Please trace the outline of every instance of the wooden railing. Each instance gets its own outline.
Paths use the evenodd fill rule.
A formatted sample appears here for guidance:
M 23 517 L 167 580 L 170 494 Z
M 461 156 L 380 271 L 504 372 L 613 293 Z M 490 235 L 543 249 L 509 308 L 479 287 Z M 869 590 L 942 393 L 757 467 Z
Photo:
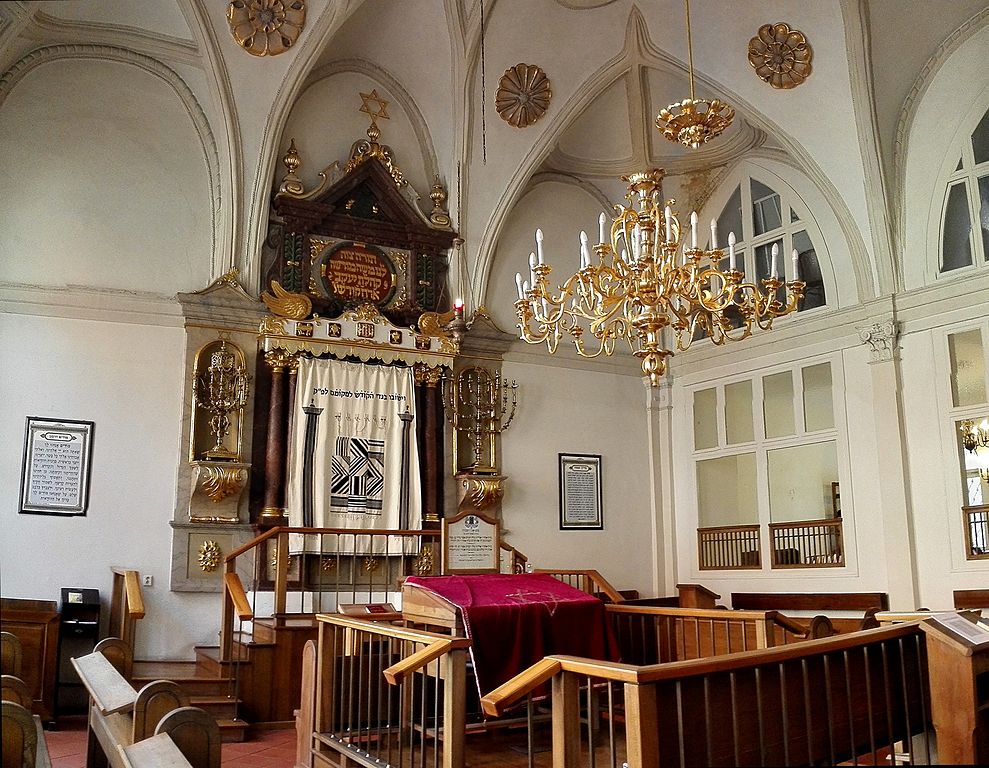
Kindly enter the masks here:
M 699 565 L 700 570 L 723 569 L 761 569 L 760 525 L 742 525 L 738 526 L 706 527 L 697 529 Z
M 574 569 L 570 570 L 558 569 L 534 569 L 534 573 L 545 573 L 553 576 L 562 582 L 581 591 L 601 597 L 612 603 L 623 603 L 624 597 L 598 571 L 591 569 Z
M 317 765 L 342 764 L 386 765 L 402 768 L 427 765 L 436 768 L 461 768 L 464 764 L 466 657 L 470 642 L 464 638 L 419 631 L 337 615 L 320 615 L 318 648 L 312 685 L 303 689 L 303 711 L 307 710 L 306 701 L 313 701 L 311 721 L 296 725 L 308 738 L 301 737 L 297 765 L 313 765 L 310 754 L 319 756 Z
M 116 567 L 111 567 L 113 575 L 109 625 L 107 636 L 120 638 L 133 652 L 135 645 L 137 622 L 145 617 L 145 609 L 140 575 L 138 571 Z
M 482 698 L 483 710 L 494 717 L 552 680 L 552 730 L 554 767 L 567 768 L 601 763 L 631 767 L 836 764 L 848 760 L 884 765 L 900 741 L 912 742 L 913 762 L 931 762 L 931 745 L 927 737 L 931 720 L 925 639 L 915 623 L 785 646 L 696 660 L 640 666 L 558 656 L 548 657 Z M 587 735 L 582 738 L 581 723 L 586 723 Z M 594 722 L 609 724 L 595 730 Z
M 434 530 L 398 530 L 277 527 L 269 530 L 228 555 L 225 559 L 223 611 L 220 634 L 221 659 L 232 660 L 236 615 L 242 633 L 253 632 L 253 617 L 270 614 L 277 623 L 294 614 L 312 614 L 336 611 L 340 605 L 350 603 L 386 603 L 395 599 L 401 579 L 412 574 L 424 575 L 438 572 L 440 531 Z
M 769 527 L 772 550 L 771 568 L 838 567 L 845 565 L 842 534 L 842 520 L 838 518 L 781 523 L 771 523 Z
M 619 646 L 621 661 L 638 665 L 662 663 L 712 657 L 740 651 L 766 648 L 833 634 L 824 616 L 816 620 L 813 630 L 775 611 L 737 611 L 722 609 L 694 609 L 620 605 L 608 605 L 606 609 Z
M 989 559 L 989 505 L 981 505 L 979 506 L 966 506 L 962 508 L 964 522 L 966 559 Z

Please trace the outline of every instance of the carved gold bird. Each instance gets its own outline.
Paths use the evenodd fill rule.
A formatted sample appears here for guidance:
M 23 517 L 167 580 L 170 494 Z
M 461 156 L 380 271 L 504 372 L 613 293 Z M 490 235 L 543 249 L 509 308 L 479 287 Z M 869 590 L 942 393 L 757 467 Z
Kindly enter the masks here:
M 271 287 L 273 295 L 266 292 L 262 293 L 260 297 L 267 306 L 275 315 L 295 320 L 302 320 L 308 317 L 312 311 L 312 303 L 309 297 L 302 293 L 290 292 L 283 288 L 278 281 L 272 280 Z
M 439 313 L 428 311 L 421 314 L 419 320 L 419 327 L 420 331 L 423 335 L 443 338 L 449 338 L 449 334 L 446 330 L 445 326 L 449 324 L 453 319 L 456 311 L 452 309 L 445 313 Z

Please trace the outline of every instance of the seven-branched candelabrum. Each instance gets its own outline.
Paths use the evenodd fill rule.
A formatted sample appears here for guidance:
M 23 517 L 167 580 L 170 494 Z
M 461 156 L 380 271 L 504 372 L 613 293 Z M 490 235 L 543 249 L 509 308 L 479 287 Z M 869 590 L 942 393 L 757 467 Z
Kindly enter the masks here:
M 537 252 L 530 255 L 530 281 L 516 275 L 519 298 L 515 305 L 522 339 L 532 344 L 545 343 L 552 355 L 563 338 L 571 338 L 579 355 L 586 357 L 613 354 L 617 340 L 625 339 L 654 387 L 666 371 L 666 360 L 674 351 L 664 345 L 664 329 L 671 328 L 677 350 L 686 350 L 696 339 L 707 338 L 718 345 L 747 338 L 755 328 L 770 329 L 775 318 L 795 311 L 806 286 L 799 278 L 798 253 L 793 253 L 793 281 L 779 280 L 777 245 L 773 246 L 770 276 L 757 282 L 745 282 L 745 273 L 737 267 L 733 233 L 728 237 L 728 256 L 717 246 L 716 222 L 711 223 L 711 250 L 697 247 L 697 215 L 691 215 L 690 245 L 670 205 L 662 206 L 662 169 L 627 175 L 629 207 L 619 205 L 606 241 L 606 215 L 599 217 L 599 244 L 590 248 L 586 234 L 581 232 L 580 269 L 563 283 L 556 295 L 550 291 L 548 277 L 553 268 L 544 261 L 541 230 L 536 232 Z

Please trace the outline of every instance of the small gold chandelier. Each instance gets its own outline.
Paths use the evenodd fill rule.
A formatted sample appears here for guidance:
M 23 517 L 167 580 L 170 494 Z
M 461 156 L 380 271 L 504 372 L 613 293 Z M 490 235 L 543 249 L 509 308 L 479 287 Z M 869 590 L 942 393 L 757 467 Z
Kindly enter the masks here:
M 778 248 L 773 245 L 770 277 L 758 282 L 744 282 L 744 272 L 738 269 L 733 233 L 729 234 L 728 268 L 723 270 L 725 253 L 717 247 L 717 222 L 711 222 L 711 250 L 698 248 L 697 213 L 692 213 L 689 247 L 678 218 L 671 209 L 672 199 L 664 208 L 662 200 L 662 168 L 621 177 L 628 183 L 628 206 L 616 205 L 617 214 L 606 241 L 606 215 L 599 217 L 599 244 L 593 247 L 593 260 L 585 231 L 580 233 L 580 268 L 552 295 L 547 279 L 553 268 L 544 261 L 541 230 L 536 231 L 537 251 L 529 256 L 530 279 L 525 281 L 516 273 L 518 296 L 515 306 L 522 340 L 534 344 L 545 343 L 552 355 L 563 338 L 570 337 L 579 355 L 590 358 L 613 354 L 617 339 L 626 339 L 653 387 L 658 385 L 673 351 L 663 345 L 663 329 L 671 326 L 678 351 L 686 350 L 695 339 L 707 336 L 717 345 L 746 339 L 756 327 L 768 331 L 775 318 L 795 310 L 806 286 L 799 278 L 798 253 L 793 251 L 794 280 L 785 283 L 779 279 Z
M 732 122 L 735 112 L 733 107 L 717 99 L 709 101 L 695 99 L 689 0 L 685 0 L 688 53 L 688 71 L 690 94 L 689 98 L 672 104 L 660 111 L 655 122 L 666 138 L 693 149 L 720 135 Z
M 966 420 L 962 422 L 959 428 L 962 438 L 963 447 L 970 452 L 975 454 L 981 446 L 983 448 L 989 445 L 989 421 L 984 419 L 977 427 L 973 420 Z

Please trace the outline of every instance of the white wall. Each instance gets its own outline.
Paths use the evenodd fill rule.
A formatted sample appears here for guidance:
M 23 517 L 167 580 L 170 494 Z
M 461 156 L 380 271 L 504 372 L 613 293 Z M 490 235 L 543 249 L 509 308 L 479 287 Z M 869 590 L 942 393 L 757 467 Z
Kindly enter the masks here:
M 520 403 L 516 421 L 502 437 L 503 472 L 508 476 L 503 504 L 503 521 L 509 542 L 526 554 L 534 567 L 595 568 L 618 589 L 633 588 L 649 596 L 652 582 L 652 514 L 650 498 L 650 464 L 646 429 L 645 394 L 640 377 L 524 362 L 510 352 L 504 367 L 505 376 L 518 380 Z M 597 454 L 602 456 L 604 530 L 559 531 L 558 453 Z
M 112 566 L 131 568 L 154 577 L 154 587 L 144 589 L 149 629 L 138 628 L 137 658 L 192 658 L 194 644 L 216 644 L 221 610 L 219 596 L 169 593 L 171 531 L 169 525 L 175 503 L 175 460 L 181 413 L 183 330 L 174 328 L 7 314 L 0 314 L 0 366 L 5 380 L 0 406 L 0 585 L 4 597 L 59 600 L 61 587 L 98 588 L 107 611 Z M 19 514 L 19 491 L 26 416 L 94 421 L 91 489 L 87 514 L 78 518 Z

